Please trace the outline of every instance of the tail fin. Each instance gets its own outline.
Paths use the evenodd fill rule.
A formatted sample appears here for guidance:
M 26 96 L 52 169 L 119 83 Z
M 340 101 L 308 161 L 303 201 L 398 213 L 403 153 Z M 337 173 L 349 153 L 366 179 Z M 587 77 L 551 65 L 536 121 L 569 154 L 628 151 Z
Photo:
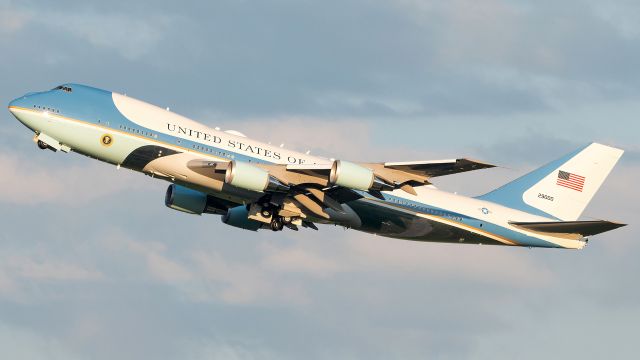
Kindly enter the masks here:
M 623 150 L 596 143 L 592 143 L 515 180 L 478 198 L 520 210 L 565 221 L 574 221 L 578 219 L 623 153 Z

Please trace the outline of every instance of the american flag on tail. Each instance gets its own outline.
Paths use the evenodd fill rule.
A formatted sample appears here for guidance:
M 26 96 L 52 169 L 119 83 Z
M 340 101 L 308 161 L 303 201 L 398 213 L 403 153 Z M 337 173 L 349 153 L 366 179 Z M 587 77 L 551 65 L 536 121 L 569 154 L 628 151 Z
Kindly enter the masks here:
M 582 192 L 585 180 L 585 177 L 568 172 L 559 170 L 558 176 L 556 184 L 560 186 L 566 187 L 570 189 Z

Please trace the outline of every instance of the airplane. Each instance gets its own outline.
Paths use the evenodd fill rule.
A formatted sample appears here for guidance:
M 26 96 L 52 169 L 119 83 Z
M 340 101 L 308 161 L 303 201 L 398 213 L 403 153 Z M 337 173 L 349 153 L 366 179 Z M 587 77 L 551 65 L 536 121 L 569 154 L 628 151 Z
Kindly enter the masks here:
M 494 167 L 490 164 L 466 158 L 442 160 L 361 163 L 323 158 L 252 140 L 237 131 L 212 128 L 165 109 L 122 94 L 70 82 L 46 91 L 29 93 L 10 102 L 8 108 L 15 118 L 35 133 L 34 141 L 39 148 L 67 153 L 71 151 L 108 163 L 171 182 L 165 194 L 165 203 L 169 208 L 190 214 L 219 214 L 224 224 L 247 230 L 269 229 L 274 230 L 309 228 L 318 230 L 317 224 L 331 224 L 382 236 L 413 241 L 574 249 L 583 249 L 589 237 L 627 225 L 603 220 L 578 220 L 585 208 L 622 155 L 623 150 L 597 143 L 588 144 L 484 195 L 468 197 L 439 190 L 432 184 L 432 178 Z

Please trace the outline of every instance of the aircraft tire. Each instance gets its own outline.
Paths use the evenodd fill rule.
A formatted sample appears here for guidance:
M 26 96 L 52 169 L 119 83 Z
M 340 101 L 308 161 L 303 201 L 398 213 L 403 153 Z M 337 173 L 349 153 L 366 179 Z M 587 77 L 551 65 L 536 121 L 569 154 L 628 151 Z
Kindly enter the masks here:
M 272 231 L 282 231 L 284 227 L 284 224 L 280 218 L 275 218 L 271 221 L 270 226 Z

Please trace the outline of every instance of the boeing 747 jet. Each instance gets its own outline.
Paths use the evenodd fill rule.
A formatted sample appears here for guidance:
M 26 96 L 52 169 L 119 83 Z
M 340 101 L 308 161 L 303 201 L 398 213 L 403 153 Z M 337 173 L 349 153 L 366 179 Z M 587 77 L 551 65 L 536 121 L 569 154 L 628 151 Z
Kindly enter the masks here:
M 65 84 L 48 91 L 29 93 L 10 102 L 9 111 L 23 124 L 35 133 L 34 140 L 41 149 L 65 152 L 73 151 L 117 166 L 134 170 L 171 183 L 166 191 L 165 203 L 169 208 L 191 214 L 220 214 L 223 224 L 254 231 L 264 228 L 274 230 L 309 228 L 317 230 L 316 224 L 333 224 L 382 236 L 416 241 L 577 249 L 585 247 L 589 237 L 625 225 L 603 220 L 579 221 L 583 211 L 623 153 L 621 149 L 593 143 L 578 149 L 482 196 L 467 197 L 439 190 L 430 182 L 436 177 L 494 167 L 487 163 L 466 159 L 360 163 L 314 156 L 255 141 L 238 132 L 214 129 L 170 111 L 121 94 L 78 84 Z

